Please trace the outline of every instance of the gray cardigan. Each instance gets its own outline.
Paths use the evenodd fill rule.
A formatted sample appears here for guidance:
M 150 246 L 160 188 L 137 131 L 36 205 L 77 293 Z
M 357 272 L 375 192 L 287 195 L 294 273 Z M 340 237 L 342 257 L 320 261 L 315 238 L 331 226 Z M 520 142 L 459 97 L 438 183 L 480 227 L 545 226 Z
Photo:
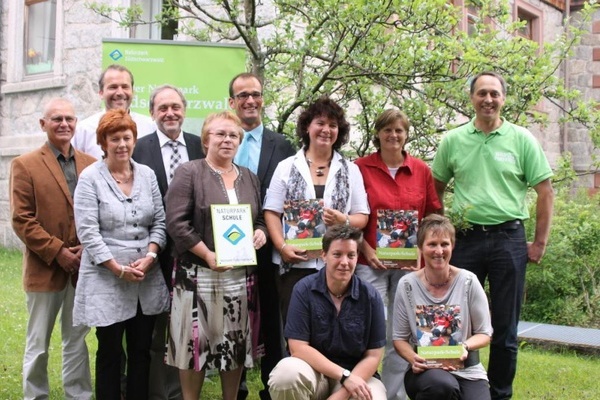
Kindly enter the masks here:
M 132 191 L 129 197 L 125 196 L 112 177 L 104 161 L 98 161 L 81 172 L 74 198 L 75 219 L 78 236 L 84 248 L 76 291 L 73 318 L 74 325 L 99 326 L 106 326 L 132 318 L 136 315 L 138 299 L 144 315 L 154 315 L 168 310 L 169 297 L 162 273 L 157 263 L 148 271 L 144 279 L 138 283 L 128 282 L 118 278 L 112 271 L 100 264 L 113 258 L 120 264 L 126 265 L 146 255 L 150 241 L 154 242 L 162 249 L 166 245 L 165 215 L 160 192 L 154 172 L 147 166 L 131 161 L 134 176 Z
M 174 243 L 174 256 L 184 261 L 192 262 L 208 268 L 204 260 L 188 251 L 201 241 L 213 252 L 215 249 L 213 235 L 211 211 L 210 204 L 229 204 L 227 193 L 221 177 L 210 168 L 204 159 L 187 162 L 181 165 L 176 171 L 165 198 L 167 222 L 167 230 Z M 257 176 L 245 167 L 239 167 L 239 174 L 234 183 L 235 190 L 239 204 L 250 204 L 255 229 L 260 229 L 267 233 L 263 217 L 260 196 L 260 186 Z

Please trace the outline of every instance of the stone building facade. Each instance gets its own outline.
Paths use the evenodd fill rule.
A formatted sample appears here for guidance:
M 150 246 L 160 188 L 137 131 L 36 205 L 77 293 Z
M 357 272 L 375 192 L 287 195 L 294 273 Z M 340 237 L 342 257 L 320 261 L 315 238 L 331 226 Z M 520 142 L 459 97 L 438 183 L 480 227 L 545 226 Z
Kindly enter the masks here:
M 9 170 L 11 159 L 40 146 L 46 140 L 38 121 L 43 107 L 50 98 L 59 96 L 67 98 L 73 102 L 80 120 L 101 109 L 97 80 L 101 71 L 101 44 L 103 38 L 130 38 L 132 32 L 86 8 L 87 1 L 69 0 L 1 0 L 0 7 L 0 246 L 17 247 L 21 244 L 14 234 L 10 225 L 9 194 Z M 564 67 L 564 76 L 571 87 L 579 88 L 584 98 L 600 100 L 600 13 L 597 13 L 583 41 L 570 61 Z M 559 111 L 542 103 L 543 110 L 549 113 L 551 123 L 546 127 L 535 131 L 553 165 L 563 151 L 571 151 L 574 155 L 575 166 L 582 171 L 588 168 L 592 155 L 592 147 L 586 130 L 579 126 L 559 124 Z M 510 0 L 516 16 L 530 19 L 529 33 L 533 40 L 548 40 L 564 30 L 563 19 L 570 14 L 576 15 L 582 1 L 556 0 Z M 54 51 L 53 57 L 44 56 L 43 50 L 31 45 L 31 29 L 53 31 Z M 109 5 L 126 7 L 135 2 L 142 4 L 152 16 L 157 13 L 150 8 L 160 7 L 161 0 L 105 0 Z M 40 7 L 54 7 L 54 22 L 44 16 L 37 20 Z M 600 176 L 588 175 L 584 182 L 587 187 L 600 187 Z M 43 73 L 37 73 L 34 68 L 50 68 Z M 468 24 L 469 12 L 465 11 L 465 24 Z M 453 0 L 454 4 L 461 5 L 463 0 Z

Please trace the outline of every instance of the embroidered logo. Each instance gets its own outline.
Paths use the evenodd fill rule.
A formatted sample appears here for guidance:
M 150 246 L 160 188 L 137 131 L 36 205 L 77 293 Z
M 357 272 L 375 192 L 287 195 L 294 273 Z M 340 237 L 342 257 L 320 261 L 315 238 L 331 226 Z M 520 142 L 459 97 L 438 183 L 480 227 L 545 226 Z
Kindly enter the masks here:
M 516 160 L 515 157 L 512 153 L 506 152 L 496 152 L 493 158 L 497 161 L 507 163 L 516 164 Z

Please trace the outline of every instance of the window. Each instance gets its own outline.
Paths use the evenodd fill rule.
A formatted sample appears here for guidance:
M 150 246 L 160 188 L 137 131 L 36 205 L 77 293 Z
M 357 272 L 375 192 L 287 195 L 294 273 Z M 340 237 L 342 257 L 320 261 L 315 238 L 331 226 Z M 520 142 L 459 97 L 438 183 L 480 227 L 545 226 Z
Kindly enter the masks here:
M 155 16 L 164 12 L 168 12 L 172 6 L 170 5 L 168 1 L 158 0 L 132 0 L 131 4 L 141 6 L 142 10 L 142 14 L 141 19 L 144 21 L 152 21 L 152 24 L 145 24 L 135 25 L 130 28 L 130 37 L 138 39 L 150 39 L 154 40 L 159 39 L 168 40 L 172 40 L 176 37 L 177 33 L 178 24 L 176 20 L 170 19 L 162 23 L 156 22 Z
M 25 0 L 25 32 L 24 63 L 26 76 L 38 74 L 49 73 L 53 71 L 56 43 L 56 0 Z
M 461 10 L 462 17 L 459 23 L 459 27 L 460 31 L 466 32 L 469 36 L 476 35 L 476 25 L 480 22 L 479 11 L 479 7 L 474 2 L 467 0 L 451 0 L 451 3 L 456 7 Z
M 517 0 L 515 3 L 514 16 L 513 14 L 514 19 L 525 23 L 525 25 L 519 29 L 518 34 L 520 36 L 538 43 L 539 45 L 543 44 L 542 32 L 543 22 L 543 11 L 522 0 Z
M 7 47 L 6 55 L 3 54 L 3 60 L 6 64 L 6 81 L 1 87 L 1 92 L 5 94 L 44 89 L 64 87 L 67 83 L 63 74 L 63 26 L 64 22 L 63 13 L 63 6 L 64 0 L 4 0 L 8 10 L 8 16 L 5 30 Z
M 469 36 L 475 35 L 476 33 L 476 25 L 479 21 L 479 19 L 477 7 L 470 5 L 465 9 L 466 13 L 466 22 L 467 28 L 466 30 Z

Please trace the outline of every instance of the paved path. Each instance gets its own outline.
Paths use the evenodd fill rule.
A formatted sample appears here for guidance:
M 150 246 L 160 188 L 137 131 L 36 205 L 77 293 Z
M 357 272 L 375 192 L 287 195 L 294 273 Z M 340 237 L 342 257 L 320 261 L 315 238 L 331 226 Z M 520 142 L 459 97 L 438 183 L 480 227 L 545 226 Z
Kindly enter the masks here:
M 554 344 L 560 346 L 565 346 L 583 351 L 600 352 L 600 329 L 595 329 L 554 325 L 520 321 L 518 325 L 518 338 L 527 342 L 533 342 L 543 344 Z

